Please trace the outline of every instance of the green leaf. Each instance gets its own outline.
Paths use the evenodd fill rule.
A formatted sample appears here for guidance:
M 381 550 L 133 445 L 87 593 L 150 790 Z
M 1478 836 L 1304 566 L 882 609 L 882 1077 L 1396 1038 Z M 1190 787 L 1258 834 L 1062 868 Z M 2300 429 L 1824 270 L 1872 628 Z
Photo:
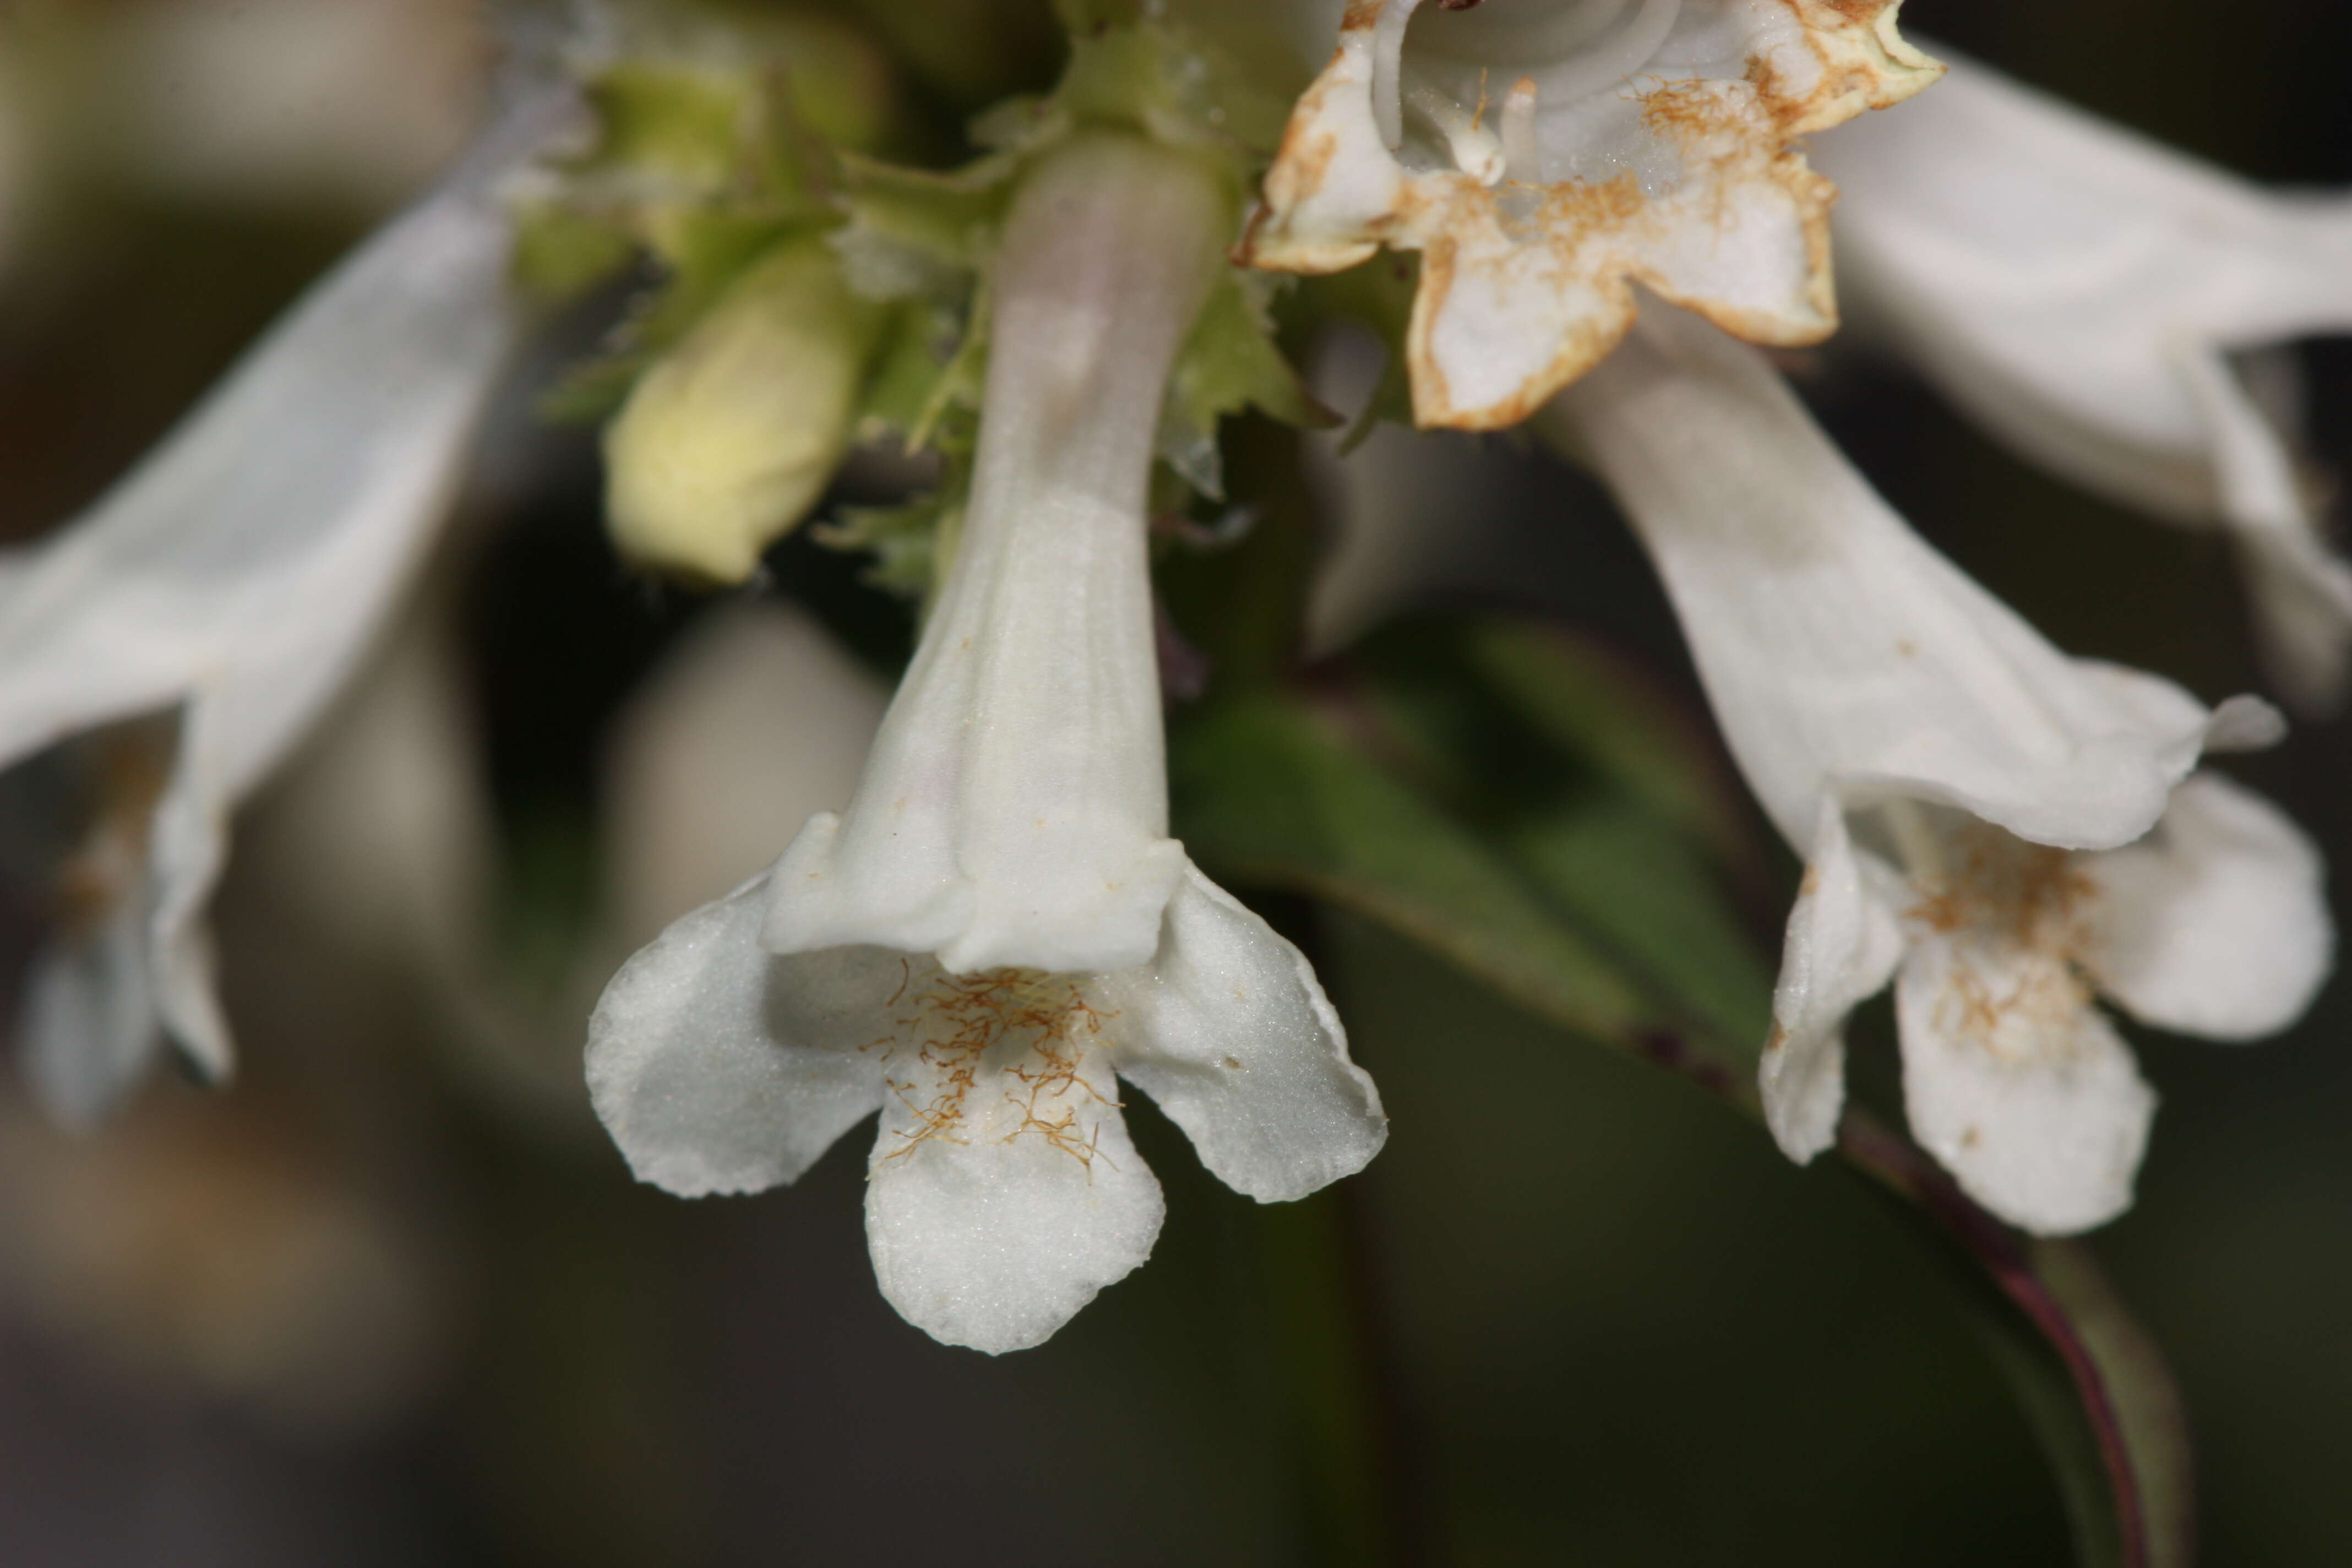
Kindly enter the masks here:
M 513 276 L 528 293 L 549 304 L 561 304 L 577 298 L 627 268 L 635 251 L 630 237 L 608 224 L 556 201 L 535 201 L 516 213 Z
M 944 374 L 952 362 L 961 331 L 962 313 L 926 300 L 902 300 L 892 310 L 855 426 L 860 440 L 874 441 L 893 431 L 902 437 L 919 427 Z
M 1916 1145 L 1851 1110 L 1840 1130 L 1839 1154 L 1892 1197 L 1898 1211 L 1949 1266 L 1958 1299 L 2002 1373 L 2048 1457 L 2066 1503 L 2080 1568 L 2191 1568 L 2195 1559 L 2193 1460 L 2179 1393 L 2157 1344 L 2115 1293 L 2084 1242 L 2024 1237 L 1978 1208 Z
M 1499 844 L 1521 876 L 1536 885 L 1568 920 L 1607 946 L 1651 993 L 1693 1018 L 1729 1050 L 1751 1060 L 1769 1033 L 1771 979 L 1748 935 L 1727 909 L 1706 860 L 1648 813 L 1623 801 L 1603 797 L 1528 816 L 1498 835 Z
M 1052 98 L 1055 110 L 1076 122 L 1134 128 L 1169 145 L 1226 149 L 1255 159 L 1271 156 L 1289 119 L 1289 100 L 1268 89 L 1255 72 L 1188 28 L 1139 17 L 1129 1 L 1106 9 L 1131 11 L 1129 16 L 1108 15 L 1074 20 L 1071 61 Z
M 1605 646 L 1548 625 L 1496 619 L 1478 623 L 1465 635 L 1462 653 L 1471 667 L 1538 734 L 1579 756 L 1631 797 L 1640 800 L 1669 825 L 1725 854 L 1735 850 L 1744 835 L 1744 819 L 1715 748 L 1685 707 Z
M 907 168 L 864 157 L 845 154 L 842 160 L 846 220 L 834 241 L 844 255 L 852 289 L 871 299 L 897 298 L 962 290 L 986 260 L 1021 163 L 1016 157 L 995 154 L 949 173 Z
M 1360 690 L 1362 732 L 1483 836 L 1566 919 L 1639 977 L 1663 1010 L 1689 1015 L 1741 1059 L 1751 1058 L 1769 1032 L 1770 980 L 1749 935 L 1727 905 L 1717 865 L 1749 861 L 1741 816 L 1721 792 L 1717 753 L 1685 713 L 1684 702 L 1601 645 L 1546 622 L 1489 617 L 1402 623 L 1369 640 L 1354 657 L 1373 677 Z
M 829 548 L 871 553 L 874 562 L 865 575 L 870 584 L 916 599 L 928 595 L 937 584 L 941 551 L 950 550 L 965 499 L 961 485 L 950 482 L 900 507 L 844 508 L 835 519 L 814 526 L 812 536 Z
M 2195 1555 L 2193 1460 L 2182 1404 L 2157 1342 L 2117 1297 L 2085 1244 L 2037 1238 L 2026 1243 L 2031 1275 L 2042 1285 L 2072 1330 L 2073 1357 L 2061 1351 L 2043 1380 L 2061 1392 L 2046 1425 L 2046 1442 L 2086 1424 L 2099 1440 L 2096 1464 L 2075 1466 L 2069 1475 L 2068 1496 L 2086 1562 L 2100 1562 L 2092 1546 L 2113 1530 L 2118 1535 L 2108 1561 L 2162 1568 L 2189 1568 Z M 2107 1409 L 2084 1412 L 2092 1420 L 2078 1425 L 2062 1402 L 2075 1380 L 2069 1360 L 2084 1360 L 2084 1375 L 2107 1393 Z M 2136 1506 L 2120 1510 L 2104 1505 L 2119 1479 L 2129 1488 Z M 2109 1473 L 2109 1454 L 2120 1464 L 2120 1476 Z
M 1339 416 L 1314 401 L 1276 343 L 1268 303 L 1280 280 L 1267 274 L 1227 268 L 1219 276 L 1180 350 L 1163 407 L 1158 454 L 1202 494 L 1220 500 L 1223 494 L 1217 444 L 1220 420 L 1253 409 L 1282 422 L 1301 428 L 1327 428 L 1339 423 Z
M 581 166 L 596 170 L 628 170 L 666 178 L 686 187 L 703 191 L 725 186 L 736 168 L 753 79 L 748 73 L 698 69 L 658 59 L 622 59 L 598 74 L 583 89 L 601 132 L 597 146 Z
M 1491 851 L 1407 789 L 1369 765 L 1339 742 L 1328 724 L 1284 698 L 1266 694 L 1238 698 L 1195 714 L 1172 736 L 1171 793 L 1180 808 L 1182 837 L 1198 860 L 1232 880 L 1287 888 L 1351 909 L 1427 945 L 1539 1014 L 1598 1038 L 1629 1037 L 1643 1024 L 1642 1002 L 1597 953 L 1566 930 Z
M 940 367 L 907 434 L 908 449 L 932 447 L 961 458 L 976 447 L 979 416 L 986 376 L 992 315 L 989 306 L 989 291 L 984 279 L 967 319 L 966 329 L 951 357 Z

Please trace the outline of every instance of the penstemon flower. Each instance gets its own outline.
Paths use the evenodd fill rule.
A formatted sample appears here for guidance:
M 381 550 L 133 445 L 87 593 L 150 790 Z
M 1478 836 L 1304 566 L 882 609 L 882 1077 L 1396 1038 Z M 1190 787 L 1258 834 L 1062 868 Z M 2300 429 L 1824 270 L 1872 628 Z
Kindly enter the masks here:
M 1319 274 L 1359 264 L 1383 246 L 1421 253 L 1421 276 L 1406 343 L 1418 423 L 1487 429 L 1516 423 L 1605 356 L 1633 323 L 1636 282 L 1758 343 L 1814 343 L 1834 331 L 1827 224 L 1834 189 L 1795 150 L 1796 140 L 1905 98 L 1935 80 L 1940 68 L 1902 42 L 1894 26 L 1896 0 L 1489 0 L 1472 8 L 1379 0 L 1347 7 L 1336 56 L 1298 102 L 1241 255 L 1261 268 Z
M 2250 698 L 2208 711 L 2168 681 L 2062 654 L 1916 537 L 1836 453 L 1761 360 L 1700 321 L 1654 306 L 1616 357 L 1555 403 L 1546 426 L 1592 462 L 1619 495 L 1664 576 L 1735 759 L 1808 871 L 1791 921 L 1761 1079 L 1767 1118 L 1785 1152 L 1805 1161 L 1832 1142 L 1843 1098 L 1843 1021 L 1852 1006 L 1896 978 L 1907 1111 L 1915 1133 L 1980 1203 L 2022 1227 L 2055 1235 L 2096 1226 L 2126 1208 L 2156 1100 L 2092 997 L 2095 990 L 2146 1023 L 2219 1038 L 2252 1038 L 2294 1021 L 2328 970 L 2333 944 L 2315 848 L 2273 808 L 2217 775 L 2189 774 L 2201 750 L 2274 741 L 2278 716 Z
M 1149 1254 L 1163 1215 L 1160 1190 L 1126 1136 L 1117 1080 L 1148 1091 L 1227 1184 L 1263 1201 L 1297 1198 L 1364 1165 L 1386 1137 L 1379 1100 L 1301 954 L 1192 868 L 1167 830 L 1162 742 L 1146 558 L 1145 493 L 1164 386 L 1181 339 L 1210 283 L 1227 209 L 1213 178 L 1182 156 L 1127 135 L 1083 134 L 1039 159 L 1016 192 L 994 262 L 990 358 L 971 498 L 946 581 L 848 808 L 814 817 L 769 873 L 677 922 L 617 974 L 593 1018 L 587 1068 L 597 1110 L 639 1177 L 685 1195 L 757 1190 L 794 1179 L 853 1123 L 879 1110 L 866 1194 L 867 1234 L 882 1292 L 908 1321 L 945 1342 L 1001 1352 L 1038 1343 Z
M 1860 331 L 1886 341 L 1992 432 L 2062 476 L 2169 519 L 2229 527 L 2242 551 L 2273 673 L 2290 695 L 2316 707 L 2339 699 L 2352 641 L 2352 568 L 2326 550 L 2314 526 L 2314 505 L 2280 428 L 2234 370 L 2229 355 L 2307 334 L 2352 330 L 2352 201 L 2341 194 L 2264 193 L 1972 63 L 1956 60 L 1947 79 L 1917 102 L 1844 129 L 1817 144 L 1816 160 L 1844 192 L 1833 225 L 1843 285 Z
M 28 985 L 25 1047 L 42 1098 L 68 1122 L 95 1119 L 143 1071 L 162 1029 L 211 1078 L 231 1070 L 231 1037 L 214 993 L 204 910 L 226 857 L 229 812 L 299 737 L 352 672 L 441 518 L 477 422 L 522 322 L 505 284 L 511 239 L 499 193 L 504 177 L 571 128 L 574 109 L 569 88 L 544 88 L 523 95 L 437 191 L 382 229 L 318 284 L 141 465 L 80 517 L 0 574 L 0 765 L 107 722 L 163 710 L 178 714 L 176 751 L 121 888 L 84 930 L 68 931 L 39 959 Z

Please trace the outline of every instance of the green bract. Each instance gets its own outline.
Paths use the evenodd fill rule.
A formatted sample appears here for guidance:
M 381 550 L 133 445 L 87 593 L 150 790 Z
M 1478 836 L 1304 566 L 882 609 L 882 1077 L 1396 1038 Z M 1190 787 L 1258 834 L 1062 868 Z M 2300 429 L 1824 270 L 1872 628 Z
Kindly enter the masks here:
M 524 210 L 519 270 L 539 294 L 563 300 L 616 279 L 639 256 L 657 268 L 657 281 L 634 300 L 604 353 L 572 370 L 546 402 L 554 417 L 612 417 L 648 373 L 690 347 L 699 363 L 780 363 L 712 341 L 734 330 L 721 305 L 760 259 L 821 236 L 848 294 L 866 303 L 857 337 L 864 352 L 843 441 L 894 439 L 940 459 L 934 493 L 912 505 L 849 513 L 822 533 L 828 543 L 877 553 L 876 580 L 904 592 L 925 590 L 939 555 L 936 534 L 961 509 L 987 363 L 988 273 L 1003 212 L 1028 165 L 1080 132 L 1109 128 L 1142 134 L 1205 165 L 1230 204 L 1234 227 L 1280 135 L 1286 106 L 1205 39 L 1119 5 L 1064 5 L 1070 57 L 1050 92 L 999 101 L 969 127 L 982 156 L 951 171 L 909 166 L 876 155 L 891 133 L 895 92 L 881 55 L 847 25 L 792 15 L 634 40 L 588 83 L 602 131 L 594 148 L 556 169 Z M 1234 269 L 1221 274 L 1188 335 L 1171 381 L 1158 454 L 1195 494 L 1222 499 L 1218 422 L 1249 408 L 1297 426 L 1328 423 L 1276 347 L 1270 308 L 1281 280 Z M 693 453 L 689 405 L 670 395 L 662 438 Z M 838 333 L 820 380 L 837 380 Z

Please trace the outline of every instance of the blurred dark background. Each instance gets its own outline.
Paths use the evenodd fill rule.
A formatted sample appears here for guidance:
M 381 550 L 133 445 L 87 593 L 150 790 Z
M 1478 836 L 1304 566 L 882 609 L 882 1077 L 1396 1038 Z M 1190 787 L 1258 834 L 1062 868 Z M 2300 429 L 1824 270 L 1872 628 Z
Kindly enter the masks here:
M 226 1097 L 159 1081 L 117 1128 L 79 1142 L 45 1130 L 9 1089 L 0 1109 L 0 1563 L 33 1564 L 732 1564 L 939 1558 L 971 1563 L 2063 1564 L 2071 1548 L 2056 1485 L 1933 1260 L 1847 1175 L 1788 1166 L 1761 1132 L 1665 1077 L 1558 1035 L 1380 931 L 1297 908 L 1273 910 L 1307 943 L 1395 1117 L 1391 1144 L 1365 1176 L 1298 1206 L 1262 1210 L 1208 1179 L 1168 1123 L 1131 1103 L 1136 1139 L 1170 1194 L 1159 1252 L 1044 1348 L 995 1361 L 939 1346 L 898 1321 L 874 1292 L 862 1235 L 859 1134 L 790 1193 L 686 1204 L 635 1185 L 585 1111 L 575 1053 L 595 981 L 665 918 L 751 869 L 846 784 L 906 621 L 836 554 L 789 542 L 759 594 L 711 604 L 628 579 L 602 542 L 592 437 L 536 427 L 519 393 L 415 611 L 364 689 L 247 813 L 219 912 L 243 1080 Z M 19 0 L 0 7 L 0 537 L 28 538 L 97 495 L 297 289 L 463 137 L 478 49 L 457 0 Z M 2341 984 L 2291 1036 L 2248 1049 L 2133 1035 L 2164 1105 L 2137 1208 L 2095 1246 L 2172 1359 L 2194 1422 L 2207 1562 L 2225 1565 L 2352 1562 L 2352 1059 Z M 1921 531 L 2066 648 L 2164 671 L 2209 699 L 2260 685 L 2223 543 L 2118 511 L 2024 468 L 1898 372 L 1830 352 L 1794 366 L 1834 436 Z M 1906 26 L 2263 180 L 2352 184 L 2352 10 L 2333 0 L 1908 0 Z M 1499 439 L 1475 460 L 1489 525 L 1449 601 L 1558 614 L 1622 644 L 1697 707 L 1662 596 L 1596 490 Z M 2352 865 L 2352 724 L 2305 722 L 2279 752 L 2231 763 Z M 2352 344 L 2306 349 L 2317 453 L 2352 474 Z M 1867 1082 L 1891 1082 L 1886 1020 L 1860 1026 Z M 1755 919 L 1764 955 L 1793 869 Z M 0 936 L 22 949 L 32 915 L 9 905 Z M 10 846 L 38 826 L 18 791 Z

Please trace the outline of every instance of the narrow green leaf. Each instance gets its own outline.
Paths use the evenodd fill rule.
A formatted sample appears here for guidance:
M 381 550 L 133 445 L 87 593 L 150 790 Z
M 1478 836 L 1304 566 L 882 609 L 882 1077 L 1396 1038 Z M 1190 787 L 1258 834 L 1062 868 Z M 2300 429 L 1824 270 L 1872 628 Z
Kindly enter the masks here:
M 2193 1460 L 2179 1393 L 2158 1347 L 2114 1292 L 2086 1243 L 2022 1237 L 1975 1205 L 1916 1145 L 1851 1110 L 1840 1129 L 1838 1153 L 1872 1180 L 1951 1267 L 1958 1301 L 1969 1313 L 2044 1448 L 2065 1500 L 2081 1568 L 2191 1568 L 2195 1559 Z
M 1769 1032 L 1772 978 L 1730 911 L 1705 860 L 1645 811 L 1622 801 L 1604 797 L 1533 816 L 1504 831 L 1497 841 L 1519 874 L 1534 884 L 1575 924 L 1606 943 L 1639 976 L 1644 988 L 1695 1021 L 1745 1060 L 1753 1058 Z
M 1582 758 L 1628 795 L 1643 802 L 1667 822 L 1722 853 L 1738 843 L 1744 821 L 1718 763 L 1718 754 L 1679 704 L 1665 697 L 1646 676 L 1603 645 L 1546 624 L 1495 618 L 1475 623 L 1462 642 L 1465 660 L 1538 733 Z
M 1601 958 L 1563 928 L 1488 850 L 1409 791 L 1363 763 L 1305 710 L 1276 697 L 1259 695 L 1219 704 L 1182 726 L 1171 769 L 1171 792 L 1181 808 L 1183 837 L 1197 858 L 1234 880 L 1290 888 L 1349 908 L 1429 946 L 1543 1016 L 1604 1040 L 1628 1037 L 1640 1027 L 1641 1003 Z

